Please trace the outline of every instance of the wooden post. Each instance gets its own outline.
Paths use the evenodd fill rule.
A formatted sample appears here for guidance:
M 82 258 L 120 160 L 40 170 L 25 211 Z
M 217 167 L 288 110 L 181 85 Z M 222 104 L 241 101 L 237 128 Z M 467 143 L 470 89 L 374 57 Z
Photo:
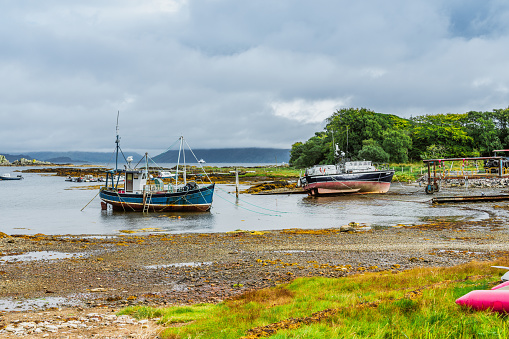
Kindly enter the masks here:
M 235 167 L 235 172 L 236 188 L 236 198 L 240 197 L 239 196 L 239 180 L 237 167 Z

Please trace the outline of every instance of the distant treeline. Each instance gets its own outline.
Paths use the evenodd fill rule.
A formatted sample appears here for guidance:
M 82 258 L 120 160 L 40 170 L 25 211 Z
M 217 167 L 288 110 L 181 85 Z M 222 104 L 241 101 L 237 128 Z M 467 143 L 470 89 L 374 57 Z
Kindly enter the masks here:
M 461 114 L 441 114 L 417 116 L 409 119 L 401 118 L 395 115 L 378 113 L 364 108 L 351 108 L 338 110 L 329 117 L 324 131 L 316 132 L 314 136 L 305 142 L 297 142 L 293 144 L 290 154 L 290 164 L 300 168 L 321 164 L 334 163 L 337 159 L 336 153 L 344 152 L 348 158 L 355 160 L 371 160 L 375 162 L 385 162 L 398 163 L 433 158 L 487 156 L 492 155 L 493 150 L 509 147 L 509 108 L 483 112 L 472 111 Z M 333 145 L 337 145 L 339 152 L 335 152 Z

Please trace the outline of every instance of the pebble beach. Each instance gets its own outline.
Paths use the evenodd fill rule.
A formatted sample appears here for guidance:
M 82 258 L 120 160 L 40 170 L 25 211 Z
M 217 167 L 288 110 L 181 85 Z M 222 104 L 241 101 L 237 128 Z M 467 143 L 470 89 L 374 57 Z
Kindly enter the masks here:
M 104 237 L 65 235 L 13 235 L 1 234 L 0 289 L 1 297 L 11 302 L 10 307 L 0 313 L 0 337 L 22 336 L 47 337 L 90 337 L 127 338 L 154 334 L 159 326 L 153 321 L 139 323 L 133 319 L 120 321 L 110 317 L 123 307 L 131 305 L 149 305 L 158 307 L 206 302 L 216 303 L 249 290 L 273 286 L 306 276 L 342 277 L 369 271 L 390 271 L 394 273 L 415 267 L 451 266 L 475 260 L 494 260 L 507 254 L 509 237 L 500 220 L 487 219 L 482 221 L 461 222 L 441 221 L 418 225 L 397 225 L 382 229 L 365 229 L 354 224 L 347 227 L 315 230 L 289 229 L 273 231 L 239 231 L 224 233 L 186 234 L 126 234 Z M 55 304 L 29 306 L 26 301 L 45 299 L 62 301 Z M 24 253 L 47 253 L 46 257 L 28 260 L 15 256 Z M 83 324 L 65 324 L 69 319 Z M 41 327 L 31 325 L 30 321 L 45 325 Z M 16 325 L 28 322 L 25 328 Z M 95 313 L 111 315 L 95 316 Z

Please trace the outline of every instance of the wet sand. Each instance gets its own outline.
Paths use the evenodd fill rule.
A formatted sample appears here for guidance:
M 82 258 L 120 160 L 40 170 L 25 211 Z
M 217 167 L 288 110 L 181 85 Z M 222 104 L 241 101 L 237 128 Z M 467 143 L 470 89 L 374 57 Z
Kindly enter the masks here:
M 366 271 L 398 271 L 420 266 L 450 266 L 475 260 L 493 260 L 508 254 L 509 234 L 501 220 L 490 219 L 482 221 L 461 222 L 437 221 L 428 224 L 409 226 L 399 225 L 381 229 L 358 228 L 349 232 L 342 232 L 338 229 L 310 230 L 289 229 L 280 231 L 169 235 L 165 234 L 125 234 L 109 237 L 32 235 L 0 235 L 0 277 L 0 298 L 12 301 L 12 307 L 0 313 L 0 328 L 11 325 L 21 318 L 62 320 L 69 314 L 84 316 L 92 312 L 112 313 L 128 305 L 168 306 L 208 302 L 215 303 L 250 289 L 258 289 L 290 281 L 296 277 L 311 276 L 341 277 Z M 29 299 L 65 297 L 65 303 L 42 308 L 23 310 L 23 304 L 17 302 Z M 155 323 L 141 325 L 135 324 L 130 334 L 115 332 L 118 325 L 107 325 L 102 329 L 111 337 L 127 337 L 137 331 L 156 331 Z M 16 255 L 51 250 L 40 260 L 14 260 Z M 85 337 L 91 336 L 93 329 L 69 329 L 70 336 L 79 333 Z M 48 332 L 50 338 L 62 335 L 62 331 L 55 333 Z M 0 338 L 11 336 L 0 331 Z M 6 262 L 6 256 L 15 256 Z M 69 257 L 57 259 L 65 254 Z

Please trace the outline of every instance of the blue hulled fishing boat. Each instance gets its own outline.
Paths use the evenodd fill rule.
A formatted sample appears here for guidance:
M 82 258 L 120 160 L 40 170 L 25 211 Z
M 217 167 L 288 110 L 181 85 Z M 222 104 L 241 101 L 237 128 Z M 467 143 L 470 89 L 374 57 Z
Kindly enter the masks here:
M 131 168 L 132 157 L 126 158 L 127 164 L 124 169 L 118 169 L 118 156 L 120 149 L 120 138 L 118 134 L 118 120 L 117 122 L 116 157 L 116 169 L 106 172 L 106 185 L 100 189 L 101 207 L 106 210 L 110 205 L 114 210 L 127 211 L 159 212 L 178 211 L 199 211 L 204 212 L 210 210 L 212 203 L 215 184 L 210 182 L 205 184 L 199 184 L 193 181 L 187 181 L 185 161 L 185 152 L 183 157 L 184 163 L 180 164 L 180 154 L 183 150 L 185 140 L 180 136 L 180 145 L 179 156 L 175 174 L 171 176 L 169 182 L 164 182 L 162 178 L 152 178 L 149 172 L 148 162 L 149 158 L 145 153 L 145 168 Z M 180 165 L 184 169 L 179 173 Z M 124 181 L 120 182 L 120 177 L 124 177 Z

